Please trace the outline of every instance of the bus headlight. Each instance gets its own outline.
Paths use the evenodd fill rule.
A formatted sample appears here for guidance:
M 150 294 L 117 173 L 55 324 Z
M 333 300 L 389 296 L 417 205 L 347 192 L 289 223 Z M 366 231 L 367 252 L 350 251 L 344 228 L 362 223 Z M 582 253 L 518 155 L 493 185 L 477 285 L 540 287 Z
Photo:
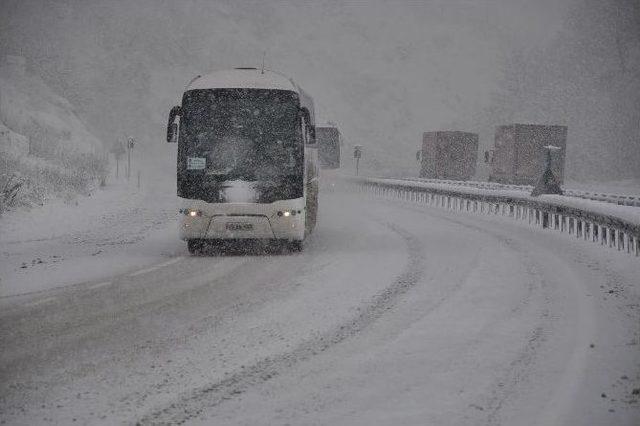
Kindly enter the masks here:
M 201 216 L 203 215 L 202 211 L 198 210 L 190 209 L 181 209 L 180 212 L 188 216 L 193 217 Z
M 287 217 L 294 216 L 297 214 L 301 214 L 301 211 L 299 210 L 287 210 L 283 211 L 278 211 L 277 214 L 278 216 L 283 217 L 281 216 Z

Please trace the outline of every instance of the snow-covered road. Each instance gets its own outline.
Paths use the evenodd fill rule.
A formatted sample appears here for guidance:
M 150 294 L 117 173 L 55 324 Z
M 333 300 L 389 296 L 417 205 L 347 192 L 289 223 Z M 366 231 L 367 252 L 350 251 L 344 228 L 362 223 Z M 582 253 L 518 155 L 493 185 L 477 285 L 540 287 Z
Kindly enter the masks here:
M 39 292 L 20 295 L 15 289 L 0 300 L 0 421 L 10 424 L 176 423 L 215 424 L 338 424 L 531 425 L 535 424 L 634 425 L 640 424 L 640 264 L 636 259 L 560 234 L 530 229 L 527 225 L 495 217 L 476 216 L 343 192 L 326 184 L 321 196 L 320 222 L 302 253 L 263 255 L 256 253 L 192 257 L 175 237 L 169 214 L 160 215 L 155 226 L 140 233 L 140 240 L 100 254 L 102 265 L 117 261 L 111 274 L 96 266 L 93 277 L 72 275 L 77 282 L 59 283 L 61 275 L 8 273 L 6 280 L 41 280 L 28 285 Z M 27 245 L 19 243 L 20 251 L 3 244 L 3 267 L 30 253 Z M 138 228 L 136 215 L 121 215 L 116 227 L 129 233 Z M 70 240 L 60 237 L 38 248 L 43 253 Z M 136 268 L 125 257 L 144 260 Z

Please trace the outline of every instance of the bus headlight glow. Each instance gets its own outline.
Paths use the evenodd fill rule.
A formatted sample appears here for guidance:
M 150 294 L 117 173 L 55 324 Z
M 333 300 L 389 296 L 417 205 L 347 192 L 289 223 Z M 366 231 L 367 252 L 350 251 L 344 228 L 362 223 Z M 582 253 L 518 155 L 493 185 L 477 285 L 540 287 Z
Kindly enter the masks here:
M 278 211 L 277 214 L 280 217 L 285 216 L 283 217 L 288 217 L 296 215 L 296 211 L 294 210 L 286 210 L 282 211 Z
M 186 214 L 191 217 L 202 216 L 202 211 L 196 210 L 187 209 L 186 211 L 185 209 L 185 214 Z
M 281 216 L 288 217 L 302 214 L 304 212 L 301 210 L 282 210 L 284 211 L 278 211 L 276 216 L 283 217 Z

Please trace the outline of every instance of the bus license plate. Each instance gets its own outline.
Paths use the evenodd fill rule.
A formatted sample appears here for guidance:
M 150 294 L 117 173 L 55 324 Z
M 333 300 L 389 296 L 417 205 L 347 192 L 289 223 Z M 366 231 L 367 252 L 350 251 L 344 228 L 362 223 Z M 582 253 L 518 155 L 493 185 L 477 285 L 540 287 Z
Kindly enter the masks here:
M 253 230 L 253 225 L 249 223 L 235 222 L 231 222 L 226 224 L 226 228 L 227 230 L 236 231 L 248 231 Z

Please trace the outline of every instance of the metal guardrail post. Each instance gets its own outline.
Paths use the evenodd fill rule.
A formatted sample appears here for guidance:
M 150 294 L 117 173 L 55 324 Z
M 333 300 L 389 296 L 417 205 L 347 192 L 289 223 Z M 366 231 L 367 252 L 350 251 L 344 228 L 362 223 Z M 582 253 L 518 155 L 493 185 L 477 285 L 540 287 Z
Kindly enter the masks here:
M 626 248 L 626 252 L 629 253 L 630 252 L 630 248 L 629 246 L 630 242 L 630 238 L 629 234 L 625 233 L 624 236 L 624 245 L 623 250 L 624 252 Z
M 608 246 L 611 247 L 612 247 L 613 243 L 615 237 L 612 231 L 614 230 L 610 228 L 607 228 L 607 238 Z
M 624 250 L 624 234 L 622 231 L 618 230 L 617 233 L 618 233 L 617 238 L 617 243 L 618 241 L 617 248 L 619 250 Z

